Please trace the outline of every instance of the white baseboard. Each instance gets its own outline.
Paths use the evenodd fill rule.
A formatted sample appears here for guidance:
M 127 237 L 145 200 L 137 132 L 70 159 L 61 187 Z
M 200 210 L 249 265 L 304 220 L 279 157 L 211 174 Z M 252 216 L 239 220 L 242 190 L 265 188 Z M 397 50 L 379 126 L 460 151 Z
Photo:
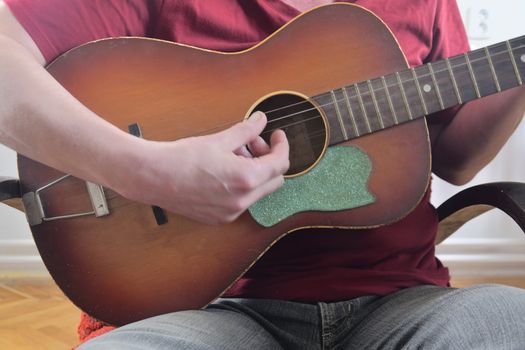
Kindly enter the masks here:
M 16 277 L 20 276 L 25 277 L 36 277 L 47 276 L 48 273 L 41 259 L 35 244 L 33 240 L 29 239 L 22 239 L 14 240 L 0 240 L 0 277 Z
M 449 242 L 444 242 L 436 248 L 436 253 L 439 259 L 448 267 L 453 277 L 511 277 L 525 277 L 525 240 L 521 239 L 512 240 L 508 239 L 503 240 L 491 239 L 456 239 Z
M 452 277 L 484 277 L 488 276 L 509 277 L 525 277 L 525 240 L 521 239 L 517 240 L 471 239 L 457 239 L 444 242 L 436 248 L 437 257 L 450 269 Z M 32 239 L 20 240 L 0 240 L 0 276 L 42 276 L 48 274 Z

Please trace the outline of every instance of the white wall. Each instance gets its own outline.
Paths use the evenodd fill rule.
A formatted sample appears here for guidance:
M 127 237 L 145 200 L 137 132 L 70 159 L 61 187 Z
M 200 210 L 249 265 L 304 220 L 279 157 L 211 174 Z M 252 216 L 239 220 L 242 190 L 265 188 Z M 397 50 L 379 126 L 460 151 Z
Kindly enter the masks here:
M 0 205 L 0 240 L 13 239 L 30 238 L 31 236 L 24 215 L 20 212 L 6 206 Z M 0 144 L 0 176 L 18 177 L 16 167 L 16 153 Z
M 467 225 L 438 248 L 439 255 L 451 268 L 454 275 L 468 274 L 525 275 L 525 240 L 522 233 L 513 222 L 497 212 L 486 214 Z M 458 0 L 473 48 L 479 47 L 525 34 L 525 27 L 522 23 L 522 17 L 525 12 L 525 0 Z M 42 265 L 35 248 L 23 214 L 13 209 L 0 205 L 0 275 L 11 275 L 19 273 L 46 274 Z M 525 168 L 523 151 L 525 144 L 525 122 L 520 127 L 494 162 L 479 174 L 472 183 L 479 183 L 493 181 L 525 181 Z M 15 153 L 0 145 L 0 175 L 16 176 Z M 433 203 L 438 204 L 461 189 L 435 179 L 434 186 Z
M 0 204 L 0 276 L 15 276 L 20 274 L 43 275 L 47 273 L 39 256 L 32 239 L 30 231 L 25 218 L 25 215 L 17 210 Z M 0 144 L 0 176 L 5 176 L 18 177 L 16 167 L 16 153 Z

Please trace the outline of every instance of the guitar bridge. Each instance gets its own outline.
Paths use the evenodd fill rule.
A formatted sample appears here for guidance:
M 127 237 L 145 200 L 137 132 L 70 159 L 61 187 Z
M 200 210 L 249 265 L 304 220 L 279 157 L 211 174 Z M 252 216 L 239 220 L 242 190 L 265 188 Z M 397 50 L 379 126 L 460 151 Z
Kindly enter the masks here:
M 32 192 L 25 193 L 22 197 L 22 201 L 24 205 L 27 219 L 30 226 L 35 226 L 47 221 L 51 221 L 93 215 L 96 217 L 100 217 L 109 215 L 109 208 L 106 199 L 103 187 L 100 185 L 90 182 L 86 182 L 87 192 L 88 192 L 93 210 L 89 212 L 86 212 L 71 214 L 56 216 L 47 216 L 46 214 L 41 200 L 40 193 L 50 188 L 60 182 L 71 176 L 72 175 L 66 175 Z

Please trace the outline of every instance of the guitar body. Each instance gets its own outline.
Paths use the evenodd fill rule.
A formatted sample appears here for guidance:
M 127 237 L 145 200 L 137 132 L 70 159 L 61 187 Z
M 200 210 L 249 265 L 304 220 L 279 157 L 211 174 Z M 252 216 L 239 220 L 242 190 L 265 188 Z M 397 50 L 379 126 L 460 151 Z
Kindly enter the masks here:
M 90 216 L 45 222 L 32 226 L 33 235 L 44 262 L 58 285 L 75 304 L 93 316 L 111 324 L 120 325 L 162 313 L 203 307 L 219 296 L 237 279 L 274 243 L 288 233 L 307 227 L 337 227 L 362 228 L 379 226 L 399 220 L 415 207 L 425 193 L 430 173 L 430 144 L 425 119 L 421 119 L 341 144 L 359 148 L 370 158 L 372 169 L 367 185 L 375 200 L 373 204 L 335 212 L 309 211 L 296 214 L 270 227 L 261 226 L 247 212 L 232 224 L 217 226 L 204 225 L 167 212 L 167 223 L 158 225 L 149 206 L 129 201 L 108 189 L 106 195 L 110 214 L 99 218 Z M 292 91 L 309 96 L 350 83 L 364 80 L 408 67 L 406 61 L 390 30 L 375 16 L 358 6 L 341 4 L 322 7 L 304 14 L 252 49 L 230 54 L 208 51 L 156 40 L 129 38 L 96 41 L 66 53 L 48 67 L 49 72 L 78 99 L 100 116 L 127 132 L 129 125 L 139 123 L 145 139 L 174 140 L 212 130 L 216 131 L 243 119 L 258 100 L 277 91 Z M 92 210 L 84 181 L 70 177 L 40 194 L 47 216 Z M 64 174 L 19 155 L 19 171 L 23 193 L 33 192 Z

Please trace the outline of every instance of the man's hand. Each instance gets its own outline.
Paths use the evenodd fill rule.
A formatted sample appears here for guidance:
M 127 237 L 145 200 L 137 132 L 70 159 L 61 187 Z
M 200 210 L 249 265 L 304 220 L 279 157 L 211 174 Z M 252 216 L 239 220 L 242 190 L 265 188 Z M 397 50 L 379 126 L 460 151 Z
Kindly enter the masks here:
M 214 224 L 232 222 L 256 201 L 282 186 L 284 180 L 283 175 L 289 167 L 289 146 L 284 132 L 280 130 L 273 132 L 269 146 L 259 136 L 266 124 L 266 116 L 258 111 L 249 119 L 221 132 L 207 136 L 187 138 L 172 142 L 157 142 L 147 141 L 144 150 L 143 166 L 137 170 L 138 178 L 132 175 L 129 189 L 120 192 L 129 199 L 160 206 L 169 211 L 206 223 Z M 118 189 L 122 184 L 115 184 L 114 188 Z

